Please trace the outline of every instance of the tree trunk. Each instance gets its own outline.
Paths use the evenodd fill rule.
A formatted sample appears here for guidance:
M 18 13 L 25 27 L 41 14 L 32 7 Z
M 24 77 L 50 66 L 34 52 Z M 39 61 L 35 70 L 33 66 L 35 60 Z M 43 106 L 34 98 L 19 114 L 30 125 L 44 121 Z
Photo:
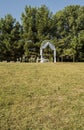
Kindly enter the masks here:
M 61 62 L 63 62 L 63 55 L 61 58 Z
M 75 55 L 73 53 L 73 62 L 75 62 Z

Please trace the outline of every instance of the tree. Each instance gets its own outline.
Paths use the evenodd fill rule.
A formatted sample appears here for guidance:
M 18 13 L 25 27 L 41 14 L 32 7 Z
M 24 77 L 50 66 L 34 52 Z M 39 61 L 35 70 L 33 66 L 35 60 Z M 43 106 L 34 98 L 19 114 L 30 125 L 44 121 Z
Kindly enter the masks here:
M 36 22 L 37 32 L 37 36 L 39 41 L 43 41 L 47 39 L 47 40 L 51 39 L 51 30 L 52 20 L 51 22 L 52 18 L 52 14 L 49 10 L 45 5 L 43 5 L 39 8 L 38 9 L 36 17 Z
M 31 6 L 28 7 L 27 5 L 25 8 L 25 12 L 22 13 L 22 18 L 21 16 L 22 21 L 23 31 L 23 38 L 26 40 L 32 40 L 34 43 L 36 40 L 36 31 L 37 33 L 36 26 L 36 17 L 37 9 L 36 8 L 32 8 Z
M 19 41 L 21 37 L 20 33 L 21 35 L 21 27 L 18 21 L 17 23 L 16 20 L 9 14 L 4 17 L 6 18 L 1 18 L 0 21 L 0 33 L 1 45 L 4 47 L 2 47 L 4 51 L 0 53 L 3 55 L 3 60 L 7 60 L 8 61 L 12 60 L 16 61 L 18 56 L 18 48 L 17 50 L 18 46 L 18 39 Z
M 74 62 L 75 61 L 84 61 L 84 12 L 84 6 L 75 5 L 71 5 L 66 7 L 62 10 L 57 12 L 54 14 L 44 5 L 40 6 L 42 7 L 35 8 L 37 7 L 26 6 L 24 11 L 21 16 L 22 24 L 22 25 L 18 22 L 9 14 L 5 16 L 6 17 L 0 19 L 0 61 L 5 60 L 9 61 L 11 60 L 16 61 L 17 59 L 21 61 L 22 61 L 24 56 L 28 58 L 30 58 L 32 54 L 33 55 L 39 56 L 39 51 L 41 44 L 44 40 L 49 40 L 53 42 L 56 48 L 57 52 L 57 57 L 58 61 L 66 61 L 69 57 L 69 62 L 72 58 Z M 48 51 L 52 54 L 48 49 L 45 50 Z M 33 42 L 28 42 L 31 41 Z

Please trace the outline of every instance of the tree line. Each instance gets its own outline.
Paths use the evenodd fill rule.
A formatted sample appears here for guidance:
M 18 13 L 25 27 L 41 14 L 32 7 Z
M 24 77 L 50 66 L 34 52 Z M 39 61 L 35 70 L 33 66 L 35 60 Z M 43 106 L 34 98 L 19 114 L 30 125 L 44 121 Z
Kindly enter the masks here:
M 46 5 L 42 5 L 42 6 L 37 8 L 37 7 L 26 6 L 23 13 L 21 15 L 21 23 L 19 22 L 14 18 L 13 18 L 11 14 L 7 14 L 4 18 L 0 18 L 0 61 L 23 61 L 27 62 L 31 61 L 35 61 L 37 57 L 40 57 L 40 47 L 43 41 L 48 41 L 52 42 L 55 46 L 57 55 L 56 54 L 57 60 L 58 61 L 84 61 L 84 6 L 76 5 L 71 5 L 66 7 L 62 10 L 57 12 L 54 14 L 50 11 Z M 44 56 L 45 56 L 50 59 L 52 59 L 53 52 L 47 47 L 48 48 L 44 50 Z

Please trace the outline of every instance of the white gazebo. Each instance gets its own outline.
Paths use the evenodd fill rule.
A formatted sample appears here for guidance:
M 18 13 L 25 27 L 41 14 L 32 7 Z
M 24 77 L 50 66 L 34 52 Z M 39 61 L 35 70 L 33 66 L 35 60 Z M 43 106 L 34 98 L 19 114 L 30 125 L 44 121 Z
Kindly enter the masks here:
M 43 48 L 44 50 L 47 46 L 51 47 L 49 48 L 54 51 L 54 62 L 56 62 L 56 50 L 54 45 L 50 42 L 45 42 L 45 43 L 41 45 L 40 50 L 41 62 L 45 62 L 46 59 L 43 58 Z

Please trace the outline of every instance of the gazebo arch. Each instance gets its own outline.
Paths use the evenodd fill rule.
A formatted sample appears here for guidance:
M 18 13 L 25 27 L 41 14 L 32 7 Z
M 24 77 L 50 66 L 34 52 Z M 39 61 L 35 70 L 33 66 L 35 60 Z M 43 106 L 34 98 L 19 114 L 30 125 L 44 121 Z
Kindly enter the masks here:
M 50 42 L 45 42 L 47 43 L 42 44 L 40 48 L 40 50 L 41 62 L 44 62 L 43 53 L 43 48 L 44 50 L 47 46 L 51 47 L 49 48 L 54 51 L 54 62 L 56 62 L 56 50 L 54 45 Z

